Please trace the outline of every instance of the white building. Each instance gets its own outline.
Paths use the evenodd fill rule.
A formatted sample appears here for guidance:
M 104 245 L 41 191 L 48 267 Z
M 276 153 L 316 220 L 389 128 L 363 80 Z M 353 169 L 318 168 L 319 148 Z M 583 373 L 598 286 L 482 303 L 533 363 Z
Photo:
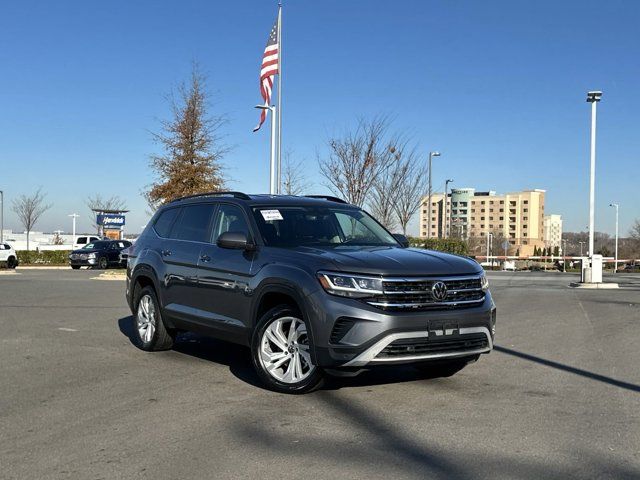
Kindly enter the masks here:
M 557 247 L 562 249 L 561 240 L 562 242 L 562 216 L 557 214 L 544 215 L 543 226 L 545 246 L 553 248 Z

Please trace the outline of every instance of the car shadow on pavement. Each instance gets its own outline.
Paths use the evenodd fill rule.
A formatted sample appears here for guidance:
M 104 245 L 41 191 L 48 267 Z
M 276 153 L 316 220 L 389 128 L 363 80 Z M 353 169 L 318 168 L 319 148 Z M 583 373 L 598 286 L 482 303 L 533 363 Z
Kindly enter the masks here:
M 560 363 L 516 350 L 494 344 L 494 350 L 502 353 L 533 362 L 550 367 L 558 369 L 577 375 L 635 392 L 640 392 L 640 386 L 632 383 L 627 382 L 610 377 Z
M 263 387 L 251 364 L 249 348 L 194 333 L 186 332 L 178 335 L 172 349 L 172 351 L 215 363 L 228 366 L 232 374 L 239 379 L 251 385 L 261 388 Z M 133 335 L 133 316 L 129 315 L 118 320 L 119 331 L 128 338 L 134 346 Z
M 546 479 L 600 478 L 637 479 L 640 472 L 636 467 L 612 462 L 610 457 L 591 451 L 567 452 L 568 457 L 580 459 L 580 463 L 566 464 L 552 464 L 546 460 L 523 455 L 519 452 L 510 454 L 501 449 L 493 451 L 481 448 L 474 452 L 439 445 L 436 435 L 417 436 L 412 424 L 408 428 L 394 419 L 393 413 L 376 409 L 365 399 L 345 398 L 338 392 L 322 391 L 316 393 L 309 399 L 323 416 L 348 427 L 348 431 L 358 440 L 326 434 L 325 430 L 311 431 L 304 439 L 297 440 L 293 449 L 291 434 L 287 431 L 282 432 L 270 422 L 234 419 L 233 429 L 242 443 L 278 455 L 285 450 L 295 456 L 299 464 L 316 464 L 339 465 L 343 478 L 361 478 L 355 473 L 360 469 L 373 469 L 379 474 L 385 473 L 392 478 L 447 479 L 468 480 L 482 478 Z M 426 406 L 415 414 L 415 419 L 422 418 L 434 419 L 439 415 L 438 411 Z
M 260 380 L 252 366 L 249 348 L 195 333 L 187 332 L 178 335 L 172 349 L 173 351 L 215 363 L 228 366 L 230 371 L 236 378 L 257 388 L 265 389 L 264 385 Z M 365 371 L 354 377 L 336 377 L 328 375 L 322 390 L 337 390 L 347 387 L 361 387 L 400 383 L 438 378 L 433 375 L 419 371 L 409 366 L 381 366 L 374 369 Z M 135 346 L 133 338 L 134 328 L 133 316 L 129 315 L 118 320 L 118 326 L 121 333 Z

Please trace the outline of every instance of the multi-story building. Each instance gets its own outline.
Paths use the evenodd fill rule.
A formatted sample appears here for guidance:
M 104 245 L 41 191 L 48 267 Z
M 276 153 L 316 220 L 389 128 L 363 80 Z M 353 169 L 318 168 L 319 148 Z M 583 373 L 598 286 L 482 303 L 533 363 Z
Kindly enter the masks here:
M 556 248 L 554 247 L 562 248 L 561 242 L 562 240 L 562 216 L 557 214 L 544 215 L 544 240 L 547 247 Z
M 467 239 L 472 238 L 485 237 L 490 233 L 495 240 L 505 239 L 510 244 L 512 253 L 518 250 L 522 256 L 532 254 L 534 247 L 544 247 L 544 201 L 545 191 L 537 189 L 499 195 L 492 191 L 477 192 L 472 188 L 453 189 L 446 197 L 441 193 L 432 194 L 431 207 L 427 207 L 428 199 L 424 198 L 421 210 L 420 237 L 427 237 L 428 221 L 431 222 L 430 234 L 432 238 L 450 237 Z

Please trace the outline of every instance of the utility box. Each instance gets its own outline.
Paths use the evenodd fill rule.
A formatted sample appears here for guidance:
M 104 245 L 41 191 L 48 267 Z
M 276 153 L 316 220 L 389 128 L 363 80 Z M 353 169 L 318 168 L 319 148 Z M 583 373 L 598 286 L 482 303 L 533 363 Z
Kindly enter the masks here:
M 593 255 L 590 259 L 586 258 L 582 258 L 582 268 L 581 283 L 602 283 L 602 279 L 603 255 Z

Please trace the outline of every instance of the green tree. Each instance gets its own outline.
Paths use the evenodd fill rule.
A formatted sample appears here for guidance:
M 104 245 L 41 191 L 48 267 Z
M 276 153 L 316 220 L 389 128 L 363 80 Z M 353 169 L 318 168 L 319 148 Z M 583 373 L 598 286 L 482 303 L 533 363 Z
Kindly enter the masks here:
M 560 255 L 560 251 L 559 246 L 555 246 L 553 250 L 553 255 L 557 257 L 561 256 Z

